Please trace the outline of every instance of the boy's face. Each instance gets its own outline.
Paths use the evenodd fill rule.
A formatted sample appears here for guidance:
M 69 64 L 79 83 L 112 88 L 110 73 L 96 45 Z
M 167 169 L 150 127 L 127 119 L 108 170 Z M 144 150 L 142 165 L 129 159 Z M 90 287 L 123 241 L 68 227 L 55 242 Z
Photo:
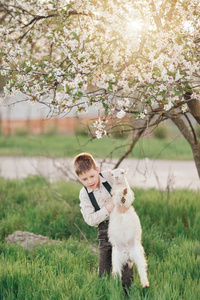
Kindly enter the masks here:
M 97 169 L 95 169 L 93 168 L 83 173 L 78 176 L 82 184 L 88 188 L 92 189 L 93 191 L 95 188 L 99 188 L 100 181 L 99 176 L 99 169 L 97 166 Z

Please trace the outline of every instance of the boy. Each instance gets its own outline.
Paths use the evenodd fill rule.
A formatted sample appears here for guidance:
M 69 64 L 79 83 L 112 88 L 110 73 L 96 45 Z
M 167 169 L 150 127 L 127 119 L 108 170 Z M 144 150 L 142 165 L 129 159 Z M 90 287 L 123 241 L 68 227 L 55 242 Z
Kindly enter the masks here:
M 105 171 L 99 174 L 99 169 L 96 164 L 96 163 L 91 154 L 87 153 L 81 153 L 74 158 L 74 169 L 79 179 L 84 186 L 81 190 L 79 195 L 80 201 L 81 212 L 85 221 L 88 225 L 98 227 L 99 255 L 99 276 L 102 277 L 104 273 L 110 274 L 111 270 L 111 265 L 112 247 L 108 239 L 108 233 L 107 235 L 108 227 L 109 216 L 114 206 L 111 194 L 110 194 L 112 183 L 112 177 L 109 171 Z M 122 282 L 124 289 L 129 288 L 131 285 L 133 278 L 133 268 L 129 269 L 127 264 L 122 271 Z M 119 207 L 117 208 L 120 213 L 124 213 L 126 209 L 123 207 Z

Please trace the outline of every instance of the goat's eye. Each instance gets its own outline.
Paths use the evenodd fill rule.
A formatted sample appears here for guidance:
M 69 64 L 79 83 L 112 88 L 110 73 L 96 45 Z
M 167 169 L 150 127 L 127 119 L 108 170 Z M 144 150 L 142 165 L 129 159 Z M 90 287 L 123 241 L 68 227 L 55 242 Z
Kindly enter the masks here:
M 112 174 L 111 174 L 112 176 L 114 175 Z
M 125 172 L 121 172 L 122 176 L 124 173 Z

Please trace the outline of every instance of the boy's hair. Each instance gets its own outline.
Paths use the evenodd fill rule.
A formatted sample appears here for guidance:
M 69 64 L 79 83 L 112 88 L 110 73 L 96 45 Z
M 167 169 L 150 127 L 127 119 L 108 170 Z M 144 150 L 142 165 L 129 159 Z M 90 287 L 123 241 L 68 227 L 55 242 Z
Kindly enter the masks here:
M 96 170 L 97 168 L 96 162 L 95 161 L 91 154 L 87 153 L 82 153 L 78 155 L 74 158 L 74 169 L 76 173 L 78 176 L 83 173 L 93 168 L 94 169 Z

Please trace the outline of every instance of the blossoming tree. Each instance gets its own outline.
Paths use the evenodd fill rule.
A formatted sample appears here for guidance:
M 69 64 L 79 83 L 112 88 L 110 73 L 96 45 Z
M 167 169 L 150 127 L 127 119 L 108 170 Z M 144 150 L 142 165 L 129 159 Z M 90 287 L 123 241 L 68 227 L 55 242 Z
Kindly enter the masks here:
M 145 129 L 167 119 L 172 120 L 189 143 L 191 147 L 198 172 L 200 177 L 200 144 L 191 121 L 191 115 L 200 125 L 200 0 L 137 0 L 133 1 L 123 0 L 14 0 L 2 0 L 0 6 L 0 57 L 1 61 L 0 70 L 2 75 L 8 77 L 3 96 L 22 94 L 27 101 L 40 102 L 48 106 L 52 113 L 67 114 L 75 106 L 78 112 L 86 111 L 89 106 L 96 106 L 104 110 L 104 118 L 95 122 L 97 139 L 109 132 L 112 123 L 106 123 L 107 119 L 115 118 L 120 123 L 125 119 L 129 118 L 128 125 L 134 129 L 132 144 L 126 155 L 131 149 L 143 133 Z

